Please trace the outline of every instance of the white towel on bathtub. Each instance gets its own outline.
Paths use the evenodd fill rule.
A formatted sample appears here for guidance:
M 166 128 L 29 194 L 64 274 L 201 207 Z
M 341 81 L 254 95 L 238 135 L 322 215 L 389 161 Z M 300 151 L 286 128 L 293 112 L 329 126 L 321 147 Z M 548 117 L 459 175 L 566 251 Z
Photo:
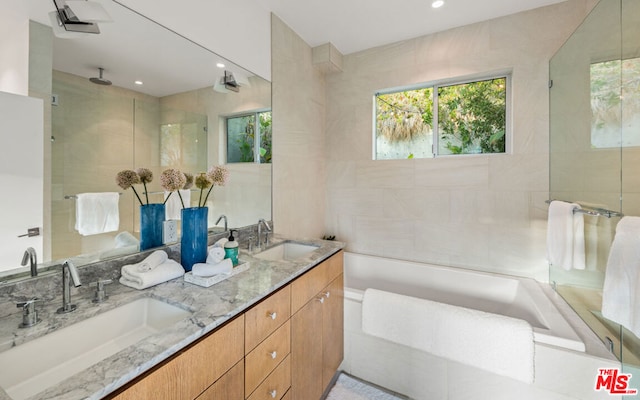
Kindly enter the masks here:
M 563 268 L 567 270 L 574 269 L 579 269 L 584 270 L 586 266 L 585 259 L 584 214 L 575 212 L 575 210 L 581 208 L 579 204 L 560 201 L 552 201 L 549 206 L 548 215 L 547 240 L 547 250 L 548 260 L 551 265 Z
M 603 289 L 602 310 L 602 315 L 607 318 L 626 327 L 638 337 L 640 337 L 640 288 L 640 217 L 624 217 L 617 223 L 615 236 L 611 248 L 607 264 Z
M 499 315 L 368 288 L 364 293 L 362 305 L 362 332 L 396 343 L 418 349 L 437 356 L 528 383 L 534 382 L 534 350 L 533 331 L 531 325 L 523 320 Z

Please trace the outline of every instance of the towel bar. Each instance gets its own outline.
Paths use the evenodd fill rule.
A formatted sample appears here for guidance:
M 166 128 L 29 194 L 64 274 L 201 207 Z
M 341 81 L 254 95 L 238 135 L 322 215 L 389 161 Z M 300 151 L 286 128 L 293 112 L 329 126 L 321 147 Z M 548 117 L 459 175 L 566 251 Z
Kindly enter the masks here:
M 77 199 L 77 195 L 66 195 L 65 194 L 64 199 Z M 117 193 L 121 196 L 122 194 L 121 192 Z
M 617 217 L 623 217 L 624 215 L 623 213 L 606 209 L 600 208 L 591 208 L 587 207 L 587 208 L 574 209 L 573 212 L 576 213 L 580 213 L 589 215 L 594 216 L 603 216 L 608 218 Z M 550 204 L 553 200 L 546 200 L 545 203 Z M 565 201 L 563 200 L 556 200 L 559 201 Z M 569 202 L 568 200 L 564 202 Z

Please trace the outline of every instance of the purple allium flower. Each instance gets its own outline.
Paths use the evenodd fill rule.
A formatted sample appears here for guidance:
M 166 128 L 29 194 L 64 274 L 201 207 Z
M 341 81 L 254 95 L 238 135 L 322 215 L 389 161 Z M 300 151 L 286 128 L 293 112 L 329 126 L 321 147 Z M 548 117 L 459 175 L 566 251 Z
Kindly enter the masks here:
M 140 179 L 138 175 L 135 171 L 131 170 L 123 170 L 118 173 L 116 177 L 116 183 L 124 190 L 128 189 L 134 184 L 140 183 Z
M 176 169 L 168 169 L 163 171 L 160 177 L 161 187 L 165 190 L 171 192 L 178 190 L 184 187 L 187 180 L 184 174 L 180 171 Z
M 229 178 L 229 171 L 224 167 L 220 165 L 212 166 L 207 173 L 208 178 L 209 178 L 214 186 L 224 186 Z

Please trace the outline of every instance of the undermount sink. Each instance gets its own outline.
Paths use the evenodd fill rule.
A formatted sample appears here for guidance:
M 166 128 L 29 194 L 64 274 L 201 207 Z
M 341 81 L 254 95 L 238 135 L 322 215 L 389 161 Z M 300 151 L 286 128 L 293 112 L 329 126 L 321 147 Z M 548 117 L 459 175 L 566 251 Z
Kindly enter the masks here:
M 256 254 L 255 257 L 265 260 L 276 261 L 293 261 L 308 255 L 320 247 L 319 246 L 290 242 L 284 242 Z
M 134 344 L 140 340 L 162 330 L 191 315 L 191 313 L 180 308 L 152 298 L 142 298 L 20 345 L 4 352 L 0 353 L 0 385 L 12 399 L 19 400 L 28 398 L 52 386 Z

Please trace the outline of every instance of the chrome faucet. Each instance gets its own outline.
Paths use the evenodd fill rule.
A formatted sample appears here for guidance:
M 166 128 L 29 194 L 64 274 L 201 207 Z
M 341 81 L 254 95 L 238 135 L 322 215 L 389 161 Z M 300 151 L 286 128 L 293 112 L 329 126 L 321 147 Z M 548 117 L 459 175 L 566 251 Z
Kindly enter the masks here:
M 77 309 L 76 305 L 71 304 L 71 298 L 70 281 L 73 281 L 73 285 L 77 287 L 81 286 L 81 282 L 76 268 L 70 260 L 66 260 L 62 265 L 63 281 L 63 306 L 57 310 L 58 315 L 59 314 L 69 313 Z
M 260 249 L 264 246 L 262 245 L 267 246 L 269 242 L 269 234 L 272 230 L 268 223 L 263 219 L 259 219 L 257 226 L 257 244 Z M 262 225 L 266 229 L 264 243 L 262 241 Z
M 25 251 L 22 260 L 21 264 L 22 266 L 26 266 L 27 265 L 27 261 L 29 261 L 30 265 L 31 276 L 33 277 L 37 276 L 37 257 L 35 249 L 32 247 L 28 247 Z
M 227 231 L 228 229 L 227 221 L 227 217 L 224 215 L 220 215 L 218 219 L 215 224 L 217 225 L 220 221 L 224 219 L 224 230 Z

